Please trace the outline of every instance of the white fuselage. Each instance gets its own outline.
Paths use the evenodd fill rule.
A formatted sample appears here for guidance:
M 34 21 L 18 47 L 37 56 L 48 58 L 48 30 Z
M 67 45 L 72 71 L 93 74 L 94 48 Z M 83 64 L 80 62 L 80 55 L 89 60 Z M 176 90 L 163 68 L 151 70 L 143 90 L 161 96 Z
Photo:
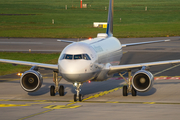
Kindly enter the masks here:
M 106 38 L 97 38 L 73 43 L 64 48 L 59 58 L 58 63 L 59 71 L 63 78 L 68 81 L 73 83 L 78 82 L 82 83 L 87 81 L 90 80 L 105 80 L 108 78 L 107 73 L 108 71 L 104 70 L 107 65 L 116 65 L 120 63 L 120 60 L 122 56 L 122 48 L 121 44 L 118 39 L 117 39 L 113 37 L 108 37 Z

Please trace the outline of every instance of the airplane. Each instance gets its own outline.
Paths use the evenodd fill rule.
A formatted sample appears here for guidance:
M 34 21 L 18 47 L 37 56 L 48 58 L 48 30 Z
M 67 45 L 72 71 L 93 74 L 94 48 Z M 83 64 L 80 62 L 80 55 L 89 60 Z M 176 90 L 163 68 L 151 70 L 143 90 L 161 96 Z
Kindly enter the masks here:
M 145 92 L 149 91 L 152 87 L 154 82 L 154 77 L 152 73 L 147 69 L 151 66 L 180 63 L 180 60 L 173 60 L 153 62 L 122 65 L 119 64 L 123 55 L 123 51 L 122 48 L 131 46 L 170 41 L 171 40 L 161 40 L 135 43 L 121 44 L 119 40 L 113 36 L 113 0 L 109 0 L 109 5 L 107 26 L 106 33 L 99 33 L 96 38 L 75 42 L 76 41 L 58 40 L 57 41 L 65 42 L 70 43 L 63 50 L 60 55 L 58 59 L 58 64 L 50 64 L 38 63 L 25 61 L 2 59 L 0 59 L 0 62 L 13 64 L 20 65 L 32 66 L 29 70 L 24 72 L 20 79 L 20 84 L 23 89 L 28 92 L 33 92 L 39 89 L 43 82 L 43 78 L 38 69 L 40 68 L 51 69 L 53 72 L 53 81 L 55 85 L 50 86 L 50 95 L 54 97 L 57 92 L 60 96 L 64 96 L 64 86 L 59 84 L 62 78 L 69 82 L 73 83 L 76 88 L 76 94 L 74 94 L 74 101 L 82 101 L 83 99 L 80 93 L 80 88 L 82 84 L 88 81 L 104 81 L 112 77 L 115 73 L 119 73 L 119 74 L 126 82 L 128 84 L 123 86 L 123 96 L 127 96 L 130 92 L 132 96 L 136 96 L 138 92 Z M 128 80 L 120 73 L 124 71 L 128 72 Z M 140 69 L 131 77 L 132 69 Z M 60 79 L 58 79 L 58 74 L 60 74 Z

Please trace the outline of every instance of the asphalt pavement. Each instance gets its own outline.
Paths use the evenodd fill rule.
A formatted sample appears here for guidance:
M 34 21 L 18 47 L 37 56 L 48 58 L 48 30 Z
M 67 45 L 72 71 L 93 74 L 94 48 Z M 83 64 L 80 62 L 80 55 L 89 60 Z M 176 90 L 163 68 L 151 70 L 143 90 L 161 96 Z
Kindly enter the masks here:
M 108 119 L 119 120 L 127 120 L 131 119 L 138 120 L 159 120 L 180 119 L 180 94 L 179 90 L 180 82 L 180 65 L 174 65 L 176 66 L 167 65 L 152 67 L 149 69 L 155 76 L 155 82 L 153 87 L 150 91 L 143 93 L 138 92 L 136 97 L 134 97 L 130 94 L 126 97 L 122 96 L 122 86 L 126 83 L 119 76 L 115 76 L 106 81 L 98 82 L 84 83 L 81 89 L 81 94 L 83 94 L 83 102 L 73 102 L 73 95 L 76 93 L 75 88 L 72 84 L 63 80 L 59 83 L 65 87 L 65 96 L 59 96 L 57 93 L 56 96 L 50 96 L 49 89 L 51 85 L 53 85 L 52 71 L 46 71 L 42 70 L 40 71 L 44 78 L 43 85 L 38 91 L 31 93 L 27 93 L 20 87 L 19 78 L 15 73 L 10 75 L 0 76 L 0 113 L 1 111 L 0 119 L 5 120 L 20 119 L 18 120 L 52 119 L 50 120 L 60 119 L 89 120 L 93 119 L 104 120 Z M 147 41 L 167 39 L 170 39 L 174 41 L 169 42 L 137 46 L 135 47 L 129 47 L 124 49 L 124 54 L 120 64 L 124 64 L 148 62 L 167 60 L 180 59 L 180 42 L 179 37 L 172 37 L 168 38 L 129 38 L 119 39 L 123 43 L 127 43 Z M 34 52 L 60 52 L 68 44 L 66 43 L 57 42 L 56 39 L 14 38 L 0 38 L 0 51 L 13 51 L 11 52 L 20 51 L 29 52 L 29 48 Z

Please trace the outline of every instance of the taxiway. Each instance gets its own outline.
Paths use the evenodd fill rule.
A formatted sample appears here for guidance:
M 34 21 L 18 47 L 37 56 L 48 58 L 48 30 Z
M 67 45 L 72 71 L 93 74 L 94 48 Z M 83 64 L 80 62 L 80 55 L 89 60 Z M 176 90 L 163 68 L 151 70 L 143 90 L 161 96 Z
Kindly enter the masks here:
M 41 71 L 44 78 L 44 82 L 41 88 L 37 91 L 33 93 L 28 93 L 22 90 L 19 83 L 19 77 L 15 74 L 0 76 L 0 110 L 1 114 L 0 119 L 6 120 L 16 119 L 20 120 L 51 119 L 51 120 L 60 119 L 88 120 L 95 119 L 101 120 L 108 119 L 127 120 L 131 119 L 138 120 L 160 120 L 179 119 L 180 115 L 180 94 L 179 90 L 180 82 L 180 65 L 174 65 L 176 66 L 168 65 L 158 66 L 150 68 L 150 71 L 154 74 L 156 79 L 153 88 L 149 92 L 143 93 L 138 93 L 136 97 L 132 97 L 130 93 L 127 97 L 122 97 L 122 86 L 126 83 L 117 75 L 107 81 L 86 83 L 83 84 L 81 93 L 84 99 L 83 102 L 73 102 L 73 95 L 76 91 L 72 84 L 63 80 L 59 83 L 64 85 L 65 89 L 65 96 L 62 97 L 57 94 L 56 96 L 50 96 L 49 89 L 52 84 L 52 71 Z M 180 59 L 180 41 L 172 41 L 172 42 L 144 45 L 133 47 L 124 48 L 125 53 L 121 62 L 121 64 L 125 64 L 147 62 L 176 59 Z M 67 43 L 56 42 L 56 39 L 20 39 L 14 38 L 10 39 L 4 38 L 0 38 L 0 45 L 1 51 L 18 51 L 23 50 L 24 52 L 28 52 L 28 48 L 35 52 L 47 52 L 45 51 L 60 52 Z M 122 43 L 126 43 L 144 41 L 159 40 L 168 38 L 127 38 L 125 39 L 120 39 Z M 180 39 L 177 37 L 173 37 L 169 39 L 178 40 Z M 23 42 L 28 42 L 28 46 Z

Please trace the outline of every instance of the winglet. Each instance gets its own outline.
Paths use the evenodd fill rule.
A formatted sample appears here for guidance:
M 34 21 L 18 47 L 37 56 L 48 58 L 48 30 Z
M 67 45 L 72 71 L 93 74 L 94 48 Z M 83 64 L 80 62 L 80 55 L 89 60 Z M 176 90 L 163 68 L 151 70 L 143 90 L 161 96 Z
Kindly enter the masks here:
M 109 37 L 113 36 L 113 6 L 114 0 L 109 0 L 109 8 L 108 17 L 107 28 L 106 33 Z

